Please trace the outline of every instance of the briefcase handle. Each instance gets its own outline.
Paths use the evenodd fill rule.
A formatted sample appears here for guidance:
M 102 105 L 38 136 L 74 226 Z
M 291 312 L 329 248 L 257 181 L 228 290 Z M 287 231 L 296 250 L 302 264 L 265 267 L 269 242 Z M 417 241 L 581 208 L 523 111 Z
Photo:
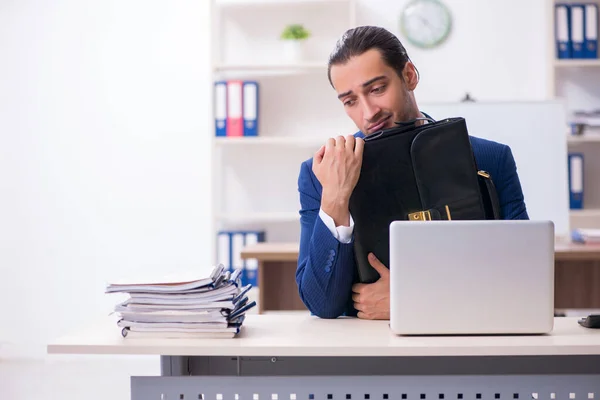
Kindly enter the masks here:
M 398 126 L 382 130 L 367 136 L 363 139 L 367 142 L 381 137 L 393 135 L 405 132 L 415 127 L 415 124 L 419 121 L 427 121 L 431 123 L 435 123 L 436 121 L 429 117 L 422 117 L 407 121 L 403 121 L 393 122 Z
M 393 122 L 397 125 L 402 126 L 408 126 L 416 124 L 417 121 L 427 121 L 431 123 L 435 123 L 436 122 L 433 118 L 427 117 L 421 117 L 408 121 L 403 121 Z

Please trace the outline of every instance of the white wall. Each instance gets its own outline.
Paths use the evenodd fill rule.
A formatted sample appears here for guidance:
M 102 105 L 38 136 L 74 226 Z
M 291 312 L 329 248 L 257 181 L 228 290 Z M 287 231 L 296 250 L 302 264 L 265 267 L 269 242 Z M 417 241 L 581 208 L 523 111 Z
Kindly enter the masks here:
M 209 269 L 210 209 L 210 156 L 209 145 L 211 89 L 208 52 L 210 23 L 208 2 L 192 0 L 168 1 L 150 0 L 64 0 L 48 1 L 23 0 L 0 3 L 0 188 L 0 273 L 2 285 L 0 292 L 0 355 L 8 353 L 39 355 L 48 340 L 80 326 L 88 318 L 107 314 L 118 298 L 103 294 L 106 279 L 140 270 L 158 270 L 196 265 L 205 270 Z
M 358 23 L 380 25 L 399 35 L 409 54 L 420 72 L 421 80 L 416 92 L 417 100 L 427 102 L 440 102 L 459 101 L 468 90 L 477 100 L 486 101 L 539 100 L 546 98 L 548 73 L 548 45 L 552 38 L 548 34 L 549 15 L 546 10 L 552 4 L 545 0 L 506 0 L 502 1 L 444 0 L 453 15 L 453 29 L 448 39 L 441 47 L 425 50 L 415 48 L 400 34 L 399 19 L 401 11 L 410 1 L 378 0 L 358 0 Z

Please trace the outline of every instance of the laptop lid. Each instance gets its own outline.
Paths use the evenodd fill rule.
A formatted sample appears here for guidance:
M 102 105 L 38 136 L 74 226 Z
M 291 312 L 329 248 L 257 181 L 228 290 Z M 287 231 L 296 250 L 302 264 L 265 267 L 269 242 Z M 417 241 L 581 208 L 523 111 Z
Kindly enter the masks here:
M 477 221 L 394 221 L 390 225 L 390 325 L 393 332 L 399 334 L 531 334 L 546 333 L 552 330 L 554 318 L 554 224 L 550 221 L 510 220 Z

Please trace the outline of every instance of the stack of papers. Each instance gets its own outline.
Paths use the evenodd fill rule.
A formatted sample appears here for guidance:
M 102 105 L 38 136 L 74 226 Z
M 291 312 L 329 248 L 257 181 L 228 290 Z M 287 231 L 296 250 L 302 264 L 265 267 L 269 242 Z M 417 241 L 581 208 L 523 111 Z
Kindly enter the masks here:
M 600 229 L 580 229 L 582 228 L 573 230 L 572 234 L 572 238 L 573 242 L 589 244 L 600 244 Z
M 251 284 L 241 288 L 241 268 L 232 272 L 226 271 L 223 265 L 218 265 L 208 278 L 180 275 L 140 281 L 122 281 L 109 284 L 106 288 L 106 293 L 129 293 L 129 298 L 115 307 L 115 311 L 119 317 L 117 324 L 121 329 L 122 337 L 157 338 L 233 338 L 241 331 L 246 311 L 255 306 L 255 302 L 248 303 L 247 293 L 251 288 Z
M 573 113 L 573 122 L 586 125 L 592 127 L 600 127 L 600 110 L 591 110 L 587 111 L 581 110 Z

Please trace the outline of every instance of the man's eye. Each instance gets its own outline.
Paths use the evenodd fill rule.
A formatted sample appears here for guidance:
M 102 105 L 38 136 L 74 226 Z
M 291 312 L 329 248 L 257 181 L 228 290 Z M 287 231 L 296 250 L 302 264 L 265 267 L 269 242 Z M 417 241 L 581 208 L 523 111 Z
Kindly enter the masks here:
M 344 106 L 352 106 L 350 105 L 354 104 L 354 100 L 348 100 L 344 102 Z
M 380 87 L 376 87 L 372 89 L 372 92 L 375 93 L 379 93 L 383 91 L 384 87 L 385 86 L 378 86 Z

